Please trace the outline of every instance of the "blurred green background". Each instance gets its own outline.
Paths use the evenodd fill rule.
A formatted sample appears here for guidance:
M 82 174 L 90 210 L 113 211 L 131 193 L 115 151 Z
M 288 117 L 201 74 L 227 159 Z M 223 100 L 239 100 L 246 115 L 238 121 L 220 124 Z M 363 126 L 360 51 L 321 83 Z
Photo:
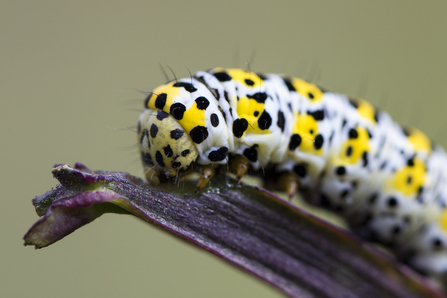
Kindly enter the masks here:
M 276 290 L 206 252 L 180 241 L 164 232 L 130 216 L 106 215 L 52 246 L 37 251 L 22 246 L 22 236 L 38 218 L 30 200 L 57 185 L 50 172 L 53 164 L 82 162 L 93 169 L 126 171 L 141 177 L 134 127 L 145 96 L 135 90 L 149 91 L 166 81 L 157 64 L 169 65 L 179 77 L 189 76 L 187 67 L 193 72 L 218 66 L 246 68 L 246 60 L 253 71 L 285 73 L 306 78 L 331 90 L 363 96 L 376 105 L 390 112 L 399 122 L 416 125 L 439 143 L 447 146 L 447 138 L 444 132 L 447 89 L 447 2 L 441 1 L 162 1 L 3 1 L 0 5 L 0 105 L 1 148 L 0 269 L 0 297 L 281 297 Z

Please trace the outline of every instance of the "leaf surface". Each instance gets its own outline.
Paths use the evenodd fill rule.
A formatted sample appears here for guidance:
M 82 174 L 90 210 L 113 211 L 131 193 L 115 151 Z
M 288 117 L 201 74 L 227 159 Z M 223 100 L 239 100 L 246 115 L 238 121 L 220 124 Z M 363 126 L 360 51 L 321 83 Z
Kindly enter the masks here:
M 33 203 L 40 218 L 30 229 L 24 237 L 25 245 L 33 245 L 37 248 L 45 247 L 59 240 L 105 213 L 130 213 L 210 252 L 268 282 L 290 297 L 396 297 L 415 298 L 444 297 L 410 269 L 393 261 L 369 244 L 359 241 L 349 233 L 333 226 L 301 210 L 259 187 L 238 184 L 229 178 L 214 179 L 213 184 L 207 191 L 194 195 L 194 185 L 186 183 L 181 187 L 170 185 L 155 189 L 138 178 L 121 172 L 92 171 L 79 163 L 72 167 L 65 165 L 54 165 L 53 174 L 61 184 L 54 189 L 33 199 Z

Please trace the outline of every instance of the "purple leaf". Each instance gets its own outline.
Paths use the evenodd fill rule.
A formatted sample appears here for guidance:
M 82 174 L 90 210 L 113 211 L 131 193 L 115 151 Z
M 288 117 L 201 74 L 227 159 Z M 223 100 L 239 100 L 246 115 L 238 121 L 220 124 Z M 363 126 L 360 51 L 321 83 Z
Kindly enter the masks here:
M 194 195 L 194 185 L 187 183 L 183 184 L 184 194 L 172 193 L 180 189 L 171 185 L 165 186 L 171 193 L 150 188 L 148 184 L 126 173 L 118 172 L 92 171 L 79 163 L 73 168 L 67 165 L 54 165 L 53 174 L 61 184 L 54 189 L 32 200 L 37 212 L 41 217 L 24 236 L 25 245 L 33 245 L 37 248 L 45 247 L 59 240 L 105 213 L 130 213 L 179 236 L 230 262 L 268 282 L 291 297 L 445 297 L 431 288 L 422 279 L 405 266 L 395 263 L 368 244 L 360 242 L 350 234 L 330 225 L 282 200 L 271 193 L 258 187 L 239 185 L 224 176 L 213 180 L 213 187 L 209 187 L 207 191 Z

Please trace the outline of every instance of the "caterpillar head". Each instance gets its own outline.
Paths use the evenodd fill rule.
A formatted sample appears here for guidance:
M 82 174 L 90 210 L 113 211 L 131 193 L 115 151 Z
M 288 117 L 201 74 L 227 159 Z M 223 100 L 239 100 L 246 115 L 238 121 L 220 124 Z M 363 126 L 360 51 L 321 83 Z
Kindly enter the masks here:
M 184 175 L 187 172 L 192 169 L 192 165 L 198 157 L 199 153 L 195 145 L 189 136 L 175 118 L 163 111 L 157 111 L 146 108 L 140 116 L 138 126 L 138 134 L 139 148 L 141 155 L 146 178 L 150 182 L 156 184 L 172 180 L 180 175 Z

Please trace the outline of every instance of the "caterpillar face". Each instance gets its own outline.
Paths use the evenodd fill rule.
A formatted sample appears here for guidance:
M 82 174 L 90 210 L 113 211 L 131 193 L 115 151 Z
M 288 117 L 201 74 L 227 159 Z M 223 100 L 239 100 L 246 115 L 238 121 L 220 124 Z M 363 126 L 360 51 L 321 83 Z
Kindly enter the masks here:
M 139 146 L 146 175 L 147 180 L 157 184 L 160 182 L 165 182 L 173 179 L 179 174 L 184 174 L 191 169 L 193 162 L 195 162 L 198 156 L 198 151 L 192 140 L 175 118 L 165 112 L 147 109 L 140 115 L 139 128 Z
M 388 114 L 377 111 L 369 102 L 326 91 L 304 80 L 272 74 L 258 74 L 238 69 L 216 68 L 205 72 L 199 71 L 189 78 L 172 81 L 155 89 L 145 101 L 145 109 L 140 116 L 138 127 L 138 141 L 147 180 L 154 184 L 181 178 L 190 171 L 201 170 L 197 191 L 205 186 L 220 166 L 235 173 L 238 180 L 250 169 L 257 173 L 265 173 L 265 177 L 276 179 L 275 188 L 288 192 L 289 198 L 298 191 L 307 202 L 336 212 L 344 217 L 353 231 L 363 238 L 376 241 L 391 247 L 398 258 L 404 259 L 416 269 L 434 276 L 442 276 L 447 270 L 447 156 L 441 148 L 434 146 L 424 134 L 415 129 L 404 129 L 394 122 Z

